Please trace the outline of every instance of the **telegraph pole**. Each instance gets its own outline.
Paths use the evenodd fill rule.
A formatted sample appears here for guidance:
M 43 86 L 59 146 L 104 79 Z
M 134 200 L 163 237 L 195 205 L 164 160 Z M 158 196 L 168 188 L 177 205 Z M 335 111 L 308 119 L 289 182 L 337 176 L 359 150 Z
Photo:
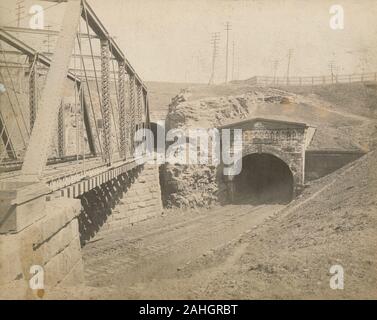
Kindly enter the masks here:
M 214 83 L 215 73 L 215 64 L 216 58 L 218 54 L 218 43 L 220 39 L 220 33 L 218 32 L 212 34 L 211 43 L 213 47 L 212 62 L 212 67 L 211 74 L 209 82 L 209 84 L 213 84 Z
M 335 62 L 332 60 L 330 61 L 328 66 L 330 71 L 331 77 L 331 83 L 333 83 L 334 74 Z
M 24 0 L 17 0 L 16 5 L 16 9 L 17 23 L 17 27 L 20 27 L 21 17 L 24 12 L 25 7 L 24 4 Z
M 339 69 L 338 64 L 337 66 L 334 60 L 330 60 L 332 61 L 329 61 L 329 65 L 328 65 L 331 76 L 331 82 L 334 83 L 334 75 L 336 80 L 337 82 L 337 75 L 339 70 L 337 69 Z
M 289 85 L 289 79 L 290 65 L 293 52 L 293 49 L 289 49 L 288 54 L 288 58 L 287 73 L 287 85 Z
M 235 41 L 233 41 L 232 56 L 232 80 L 236 80 L 234 79 L 235 67 Z
M 237 70 L 236 77 L 238 81 L 240 78 L 240 56 L 238 53 L 237 58 Z
M 277 60 L 273 60 L 274 77 L 274 84 L 276 84 L 276 76 L 279 63 L 279 61 Z
M 226 29 L 225 27 L 226 35 L 226 68 L 225 79 L 225 83 L 229 82 L 228 81 L 228 67 L 229 49 L 229 32 L 231 29 L 231 27 L 230 22 L 226 22 Z
M 51 37 L 49 32 L 47 35 L 46 45 L 47 43 L 47 53 L 50 53 L 50 47 Z M 49 31 L 50 31 L 52 26 L 50 25 L 46 25 L 45 28 Z

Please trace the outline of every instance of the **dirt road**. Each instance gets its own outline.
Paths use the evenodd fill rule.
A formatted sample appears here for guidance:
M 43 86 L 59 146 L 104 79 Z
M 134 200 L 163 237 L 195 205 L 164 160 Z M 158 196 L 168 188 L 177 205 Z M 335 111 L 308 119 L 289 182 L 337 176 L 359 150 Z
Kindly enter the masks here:
M 100 234 L 83 248 L 85 271 L 87 278 L 87 285 L 97 287 L 112 287 L 117 293 L 118 298 L 140 298 L 149 297 L 148 292 L 144 292 L 146 285 L 152 281 L 167 279 L 171 280 L 178 276 L 181 269 L 192 260 L 209 253 L 233 240 L 237 239 L 244 233 L 259 225 L 267 219 L 281 210 L 285 206 L 279 205 L 244 205 L 229 205 L 208 210 L 185 212 L 170 212 L 160 217 L 142 222 L 128 228 L 111 233 Z

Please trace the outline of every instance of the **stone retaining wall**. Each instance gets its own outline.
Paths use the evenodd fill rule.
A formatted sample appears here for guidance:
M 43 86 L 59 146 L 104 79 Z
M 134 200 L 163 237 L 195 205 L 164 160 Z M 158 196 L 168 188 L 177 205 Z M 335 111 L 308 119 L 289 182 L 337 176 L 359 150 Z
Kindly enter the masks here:
M 120 229 L 133 223 L 147 219 L 154 216 L 162 214 L 163 209 L 162 206 L 158 167 L 154 165 L 149 165 L 145 164 L 136 168 L 83 195 L 81 199 L 83 210 L 80 215 L 79 220 L 81 242 L 82 246 L 99 232 L 107 232 L 116 229 Z
M 29 288 L 29 280 L 33 276 L 30 272 L 30 268 L 34 265 L 42 266 L 44 273 L 44 284 L 46 288 L 50 288 L 62 283 L 69 285 L 83 282 L 84 278 L 82 259 L 77 216 L 79 215 L 81 208 L 80 200 L 61 198 L 53 198 L 46 202 L 43 217 L 39 220 L 17 233 L 0 235 L 0 250 L 1 254 L 0 275 L 0 285 L 11 285 L 15 287 L 22 288 L 20 298 L 31 298 L 35 296 L 35 292 Z
M 120 201 L 111 214 L 101 230 L 112 230 L 115 228 L 121 228 L 142 220 L 148 219 L 148 218 L 162 214 L 163 210 L 161 198 L 161 191 L 160 187 L 158 166 L 152 165 L 144 165 L 143 168 L 123 195 Z

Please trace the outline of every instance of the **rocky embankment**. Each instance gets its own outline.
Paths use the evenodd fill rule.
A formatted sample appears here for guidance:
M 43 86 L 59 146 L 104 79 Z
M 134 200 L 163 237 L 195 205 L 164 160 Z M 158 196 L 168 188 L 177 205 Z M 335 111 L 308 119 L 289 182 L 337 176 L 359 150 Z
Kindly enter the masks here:
M 329 149 L 370 151 L 372 144 L 369 139 L 371 131 L 376 130 L 375 124 L 365 117 L 352 114 L 334 109 L 330 103 L 317 97 L 313 98 L 274 88 L 249 87 L 241 94 L 239 89 L 234 95 L 228 90 L 224 96 L 218 95 L 210 97 L 197 93 L 198 88 L 182 90 L 171 102 L 166 120 L 167 130 L 174 129 L 181 129 L 187 137 L 189 130 L 198 128 L 207 129 L 215 128 L 222 125 L 255 117 L 273 118 L 282 120 L 303 122 L 316 127 L 317 131 L 308 149 Z M 217 169 L 216 165 L 195 165 L 171 164 L 167 163 L 161 169 L 165 206 L 185 208 L 190 207 L 204 207 L 226 201 L 227 195 Z

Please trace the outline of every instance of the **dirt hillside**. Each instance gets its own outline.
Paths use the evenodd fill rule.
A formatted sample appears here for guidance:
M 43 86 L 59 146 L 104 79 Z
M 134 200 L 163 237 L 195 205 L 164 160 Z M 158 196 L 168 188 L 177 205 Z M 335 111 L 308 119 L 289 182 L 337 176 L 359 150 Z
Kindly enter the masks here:
M 169 113 L 167 117 L 169 128 L 212 127 L 255 117 L 265 117 L 291 121 L 303 122 L 316 127 L 317 131 L 308 149 L 335 149 L 350 150 L 359 149 L 367 151 L 376 146 L 377 134 L 376 118 L 372 118 L 374 109 L 377 105 L 377 101 L 372 94 L 363 100 L 361 96 L 359 105 L 350 97 L 347 106 L 353 106 L 347 109 L 328 101 L 335 98 L 327 98 L 328 95 L 300 94 L 276 88 L 257 87 L 244 84 L 233 85 L 203 86 L 192 87 L 183 92 L 170 104 Z M 362 88 L 355 88 L 356 93 Z
M 375 231 L 377 227 L 377 158 L 375 153 L 371 153 L 351 164 L 316 182 L 300 197 L 266 223 L 247 233 L 236 242 L 231 244 L 195 261 L 185 269 L 186 283 L 191 283 L 189 291 L 201 298 L 304 298 L 377 298 L 377 236 Z M 329 285 L 330 275 L 329 270 L 332 265 L 341 265 L 344 269 L 344 290 L 332 290 Z M 198 273 L 202 278 L 208 276 L 208 282 L 198 285 Z

